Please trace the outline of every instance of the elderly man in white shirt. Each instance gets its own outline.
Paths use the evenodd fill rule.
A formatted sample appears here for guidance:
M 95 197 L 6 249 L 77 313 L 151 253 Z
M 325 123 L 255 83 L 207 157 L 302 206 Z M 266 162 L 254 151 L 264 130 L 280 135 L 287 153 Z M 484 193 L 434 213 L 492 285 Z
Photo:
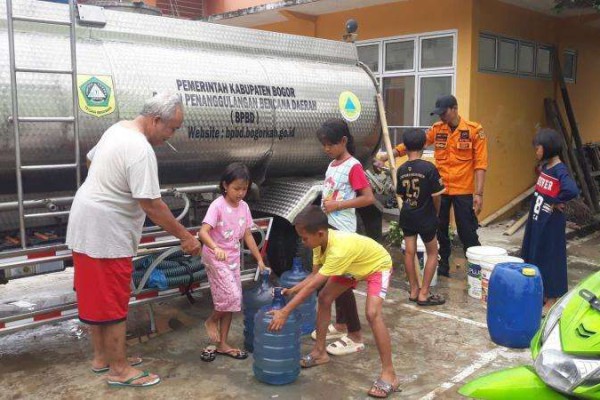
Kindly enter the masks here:
M 179 95 L 165 93 L 157 95 L 146 101 L 140 114 L 135 119 L 122 121 L 113 125 L 105 132 L 96 146 L 88 153 L 89 171 L 86 180 L 77 192 L 70 211 L 66 242 L 72 251 L 75 270 L 74 286 L 77 294 L 79 317 L 81 321 L 91 326 L 94 355 L 92 370 L 97 373 L 107 372 L 108 384 L 114 386 L 150 386 L 161 382 L 157 375 L 138 370 L 133 366 L 141 363 L 141 359 L 126 359 L 126 320 L 130 295 L 130 283 L 132 271 L 132 257 L 136 254 L 146 216 L 167 231 L 181 240 L 181 246 L 186 253 L 197 255 L 200 251 L 200 243 L 175 219 L 167 205 L 161 200 L 156 156 L 152 147 L 160 145 L 171 139 L 183 123 L 183 107 Z

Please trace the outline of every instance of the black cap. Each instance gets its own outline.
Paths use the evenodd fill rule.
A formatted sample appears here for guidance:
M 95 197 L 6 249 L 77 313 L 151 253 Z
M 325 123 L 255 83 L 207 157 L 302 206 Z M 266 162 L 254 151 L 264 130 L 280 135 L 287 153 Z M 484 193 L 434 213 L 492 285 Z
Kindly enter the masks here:
M 448 108 L 452 108 L 458 106 L 457 99 L 452 95 L 447 95 L 437 98 L 435 105 L 435 109 L 429 115 L 441 115 L 445 113 Z

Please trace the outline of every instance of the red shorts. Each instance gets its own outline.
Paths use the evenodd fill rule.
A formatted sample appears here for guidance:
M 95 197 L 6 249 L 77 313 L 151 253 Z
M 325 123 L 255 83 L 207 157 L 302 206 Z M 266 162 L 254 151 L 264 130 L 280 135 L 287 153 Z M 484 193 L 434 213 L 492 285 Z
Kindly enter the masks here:
M 76 291 L 79 317 L 82 322 L 95 325 L 118 323 L 126 320 L 131 290 L 130 286 L 133 266 L 131 257 L 118 258 L 112 259 L 107 258 L 101 259 L 93 258 L 81 253 L 73 252 L 74 274 L 74 287 Z
M 364 280 L 367 282 L 367 295 L 379 297 L 385 299 L 392 271 L 392 269 L 380 271 L 367 276 Z M 332 276 L 330 279 L 334 282 L 348 287 L 355 288 L 358 282 L 357 280 L 343 276 Z

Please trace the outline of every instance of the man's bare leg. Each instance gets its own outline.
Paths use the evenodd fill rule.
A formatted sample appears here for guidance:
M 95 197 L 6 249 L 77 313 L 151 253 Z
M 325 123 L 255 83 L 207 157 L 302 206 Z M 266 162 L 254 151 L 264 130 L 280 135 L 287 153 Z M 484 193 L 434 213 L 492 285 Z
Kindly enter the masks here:
M 107 376 L 108 380 L 112 381 L 123 382 L 143 373 L 142 371 L 130 366 L 126 356 L 126 321 L 114 324 L 101 326 L 102 334 L 104 338 L 104 351 L 110 366 L 110 370 Z M 137 379 L 131 383 L 135 384 L 141 384 L 155 380 L 158 376 L 150 373 L 149 376 Z

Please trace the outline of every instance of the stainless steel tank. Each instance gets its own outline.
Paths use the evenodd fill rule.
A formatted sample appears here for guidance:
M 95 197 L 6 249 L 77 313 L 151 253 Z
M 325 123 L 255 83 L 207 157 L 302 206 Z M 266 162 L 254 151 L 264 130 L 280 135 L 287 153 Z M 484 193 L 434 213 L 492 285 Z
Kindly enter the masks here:
M 184 126 L 171 142 L 178 150 L 177 154 L 165 146 L 156 148 L 162 185 L 189 184 L 217 180 L 226 165 L 234 161 L 244 162 L 251 168 L 265 172 L 267 177 L 298 177 L 324 174 L 328 161 L 314 133 L 324 120 L 331 117 L 346 118 L 354 135 L 359 159 L 364 160 L 377 148 L 380 132 L 376 103 L 376 89 L 368 74 L 358 65 L 356 48 L 353 44 L 164 17 L 103 10 L 104 26 L 77 26 L 77 64 L 80 107 L 77 111 L 80 123 L 81 167 L 85 174 L 85 156 L 108 127 L 120 120 L 134 118 L 140 110 L 144 101 L 156 91 L 180 92 L 185 104 Z M 66 69 L 70 67 L 69 37 L 67 28 L 22 22 L 15 26 L 16 63 L 19 67 Z M 19 110 L 20 116 L 63 116 L 72 114 L 70 77 L 20 72 L 18 82 Z M 61 164 L 74 162 L 74 136 L 71 126 L 61 123 L 30 124 L 21 123 L 21 156 L 23 165 Z M 0 194 L 11 196 L 16 193 L 14 136 L 10 123 L 11 104 L 5 3 L 0 1 Z M 23 173 L 24 190 L 27 198 L 38 198 L 48 192 L 75 191 L 74 171 L 27 171 Z M 67 5 L 30 0 L 15 0 L 14 14 L 38 18 L 67 19 Z

